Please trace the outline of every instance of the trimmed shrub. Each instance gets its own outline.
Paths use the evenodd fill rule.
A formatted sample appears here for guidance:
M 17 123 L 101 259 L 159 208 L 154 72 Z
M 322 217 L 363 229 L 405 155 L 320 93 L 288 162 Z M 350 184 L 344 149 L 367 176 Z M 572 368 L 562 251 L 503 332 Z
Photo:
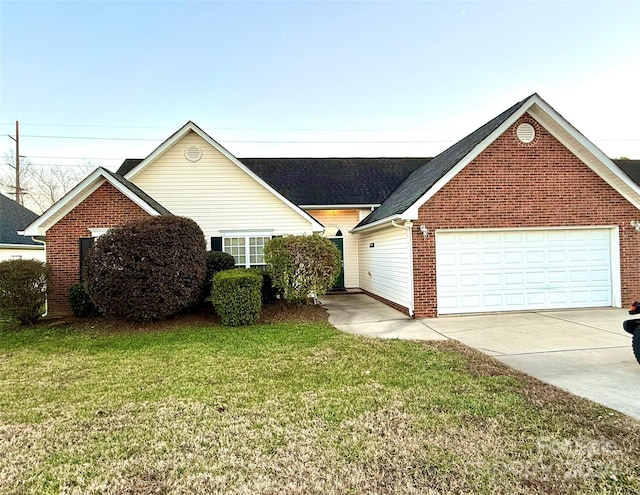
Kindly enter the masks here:
M 274 238 L 266 242 L 264 249 L 265 259 L 267 263 L 267 272 L 271 275 L 273 286 L 281 290 L 285 300 L 299 304 L 306 304 L 309 298 L 313 298 L 325 294 L 332 286 L 341 271 L 341 254 L 338 248 L 328 239 L 315 235 L 310 236 L 291 236 Z
M 206 244 L 202 231 L 194 221 L 188 218 L 166 215 L 131 221 L 120 227 L 113 228 L 98 238 L 87 256 L 85 276 L 85 286 L 90 297 L 102 313 L 131 320 L 145 321 L 166 319 L 201 302 L 204 282 Z
M 69 297 L 69 301 L 73 311 L 76 316 L 83 317 L 95 316 L 99 315 L 99 311 L 95 304 L 91 300 L 83 285 L 81 284 L 75 284 L 70 287 Z
M 212 291 L 211 296 L 213 305 L 223 325 L 230 326 L 252 325 L 259 317 L 261 306 L 261 290 L 263 279 L 256 270 L 237 268 L 237 269 L 221 271 L 214 275 L 212 282 Z
M 51 273 L 50 267 L 45 263 L 29 259 L 17 259 L 0 262 L 0 313 L 18 320 L 23 324 L 33 324 L 44 314 L 47 291 L 47 285 L 50 279 Z
M 263 305 L 272 303 L 276 300 L 276 296 L 279 290 L 273 287 L 272 280 L 271 276 L 264 270 L 254 268 L 248 269 L 258 274 L 262 278 L 261 295 L 262 303 Z
M 235 260 L 233 256 L 227 253 L 219 251 L 208 251 L 206 254 L 206 274 L 204 286 L 204 298 L 211 294 L 211 281 L 214 275 L 218 272 L 235 268 Z

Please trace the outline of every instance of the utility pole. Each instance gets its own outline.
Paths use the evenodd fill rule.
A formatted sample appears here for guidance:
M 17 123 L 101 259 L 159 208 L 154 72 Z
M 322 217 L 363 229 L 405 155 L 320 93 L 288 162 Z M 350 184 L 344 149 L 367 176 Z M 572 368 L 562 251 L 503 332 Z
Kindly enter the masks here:
M 19 142 L 19 122 L 20 121 L 16 120 L 16 134 L 15 138 L 9 135 L 9 137 L 14 140 L 16 144 L 15 161 L 16 178 L 15 181 L 15 202 L 22 205 L 22 199 L 20 183 L 20 165 Z
M 16 145 L 15 161 L 16 175 L 15 187 L 16 191 L 16 202 L 21 205 L 22 205 L 21 189 L 20 184 L 20 165 L 19 142 L 19 122 L 20 121 L 16 120 L 16 135 L 15 139 Z

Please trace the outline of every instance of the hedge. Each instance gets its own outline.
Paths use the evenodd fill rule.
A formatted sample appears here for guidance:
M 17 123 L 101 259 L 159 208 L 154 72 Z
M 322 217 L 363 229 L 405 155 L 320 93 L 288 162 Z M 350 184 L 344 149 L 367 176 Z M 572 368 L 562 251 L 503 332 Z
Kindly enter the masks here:
M 232 326 L 251 325 L 258 319 L 261 307 L 263 277 L 254 270 L 241 268 L 219 272 L 213 277 L 211 297 L 213 305 L 223 325 Z
M 23 324 L 33 324 L 44 314 L 47 294 L 47 287 L 51 274 L 50 266 L 42 262 L 30 259 L 15 259 L 5 261 L 0 263 L 0 313 L 18 320 Z

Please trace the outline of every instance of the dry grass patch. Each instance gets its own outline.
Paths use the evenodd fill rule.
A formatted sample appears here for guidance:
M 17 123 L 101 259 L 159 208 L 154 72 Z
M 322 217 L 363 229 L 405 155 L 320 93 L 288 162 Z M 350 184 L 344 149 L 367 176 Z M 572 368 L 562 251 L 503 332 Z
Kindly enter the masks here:
M 0 330 L 0 494 L 157 494 L 218 493 L 241 494 L 419 494 L 640 493 L 640 472 L 634 460 L 640 458 L 640 425 L 634 420 L 536 381 L 459 344 L 369 340 L 340 333 L 324 322 L 325 312 L 310 315 L 320 321 L 305 323 L 302 313 L 290 315 L 294 321 L 284 321 L 281 315 L 252 327 L 229 329 L 197 321 L 154 328 L 111 328 L 98 320 L 77 325 L 60 324 L 20 330 Z

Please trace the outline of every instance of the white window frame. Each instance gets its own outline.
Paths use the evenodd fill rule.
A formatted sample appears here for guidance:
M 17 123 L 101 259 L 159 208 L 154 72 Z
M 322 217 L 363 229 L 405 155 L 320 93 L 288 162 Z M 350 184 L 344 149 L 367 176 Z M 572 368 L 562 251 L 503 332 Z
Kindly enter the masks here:
M 250 268 L 252 267 L 261 269 L 266 266 L 266 262 L 256 263 L 251 263 L 251 239 L 259 238 L 263 238 L 266 240 L 273 238 L 273 231 L 227 231 L 221 232 L 222 236 L 222 251 L 227 252 L 225 249 L 225 241 L 232 239 L 244 239 L 244 263 L 236 261 L 236 267 L 241 267 Z

